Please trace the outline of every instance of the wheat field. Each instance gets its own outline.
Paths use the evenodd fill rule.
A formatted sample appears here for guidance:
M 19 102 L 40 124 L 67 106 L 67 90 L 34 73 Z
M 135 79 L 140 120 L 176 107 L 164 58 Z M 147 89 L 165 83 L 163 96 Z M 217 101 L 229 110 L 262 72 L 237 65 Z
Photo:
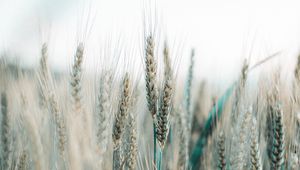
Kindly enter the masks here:
M 220 89 L 210 81 L 197 78 L 195 71 L 198 66 L 195 60 L 199 58 L 198 49 L 193 47 L 181 48 L 161 36 L 150 22 L 145 22 L 142 41 L 133 41 L 141 52 L 133 54 L 130 47 L 127 51 L 118 43 L 109 40 L 104 45 L 96 70 L 90 71 L 86 62 L 88 45 L 84 40 L 76 42 L 76 48 L 72 49 L 69 71 L 57 71 L 48 63 L 52 56 L 47 40 L 39 45 L 38 67 L 24 67 L 11 58 L 10 54 L 0 54 L 0 91 L 1 95 L 0 126 L 0 164 L 1 170 L 121 170 L 146 170 L 150 169 L 161 170 L 217 169 L 226 170 L 260 170 L 264 169 L 279 170 L 300 170 L 300 56 L 294 56 L 296 63 L 290 66 L 291 79 L 287 80 L 280 64 L 266 72 L 259 72 L 257 82 L 252 82 L 252 73 L 278 57 L 281 53 L 275 53 L 255 62 L 251 61 L 246 57 L 237 75 L 230 85 Z M 181 66 L 182 57 L 189 61 L 186 71 Z M 186 76 L 180 78 L 179 73 Z

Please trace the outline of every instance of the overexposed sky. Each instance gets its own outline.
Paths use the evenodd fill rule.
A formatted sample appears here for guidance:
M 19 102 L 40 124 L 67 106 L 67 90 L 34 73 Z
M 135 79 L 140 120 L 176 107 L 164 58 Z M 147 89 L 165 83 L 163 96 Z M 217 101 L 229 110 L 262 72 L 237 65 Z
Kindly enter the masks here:
M 149 3 L 155 7 L 158 20 L 157 26 L 163 37 L 167 38 L 173 51 L 182 50 L 182 63 L 178 74 L 185 75 L 187 66 L 189 49 L 193 47 L 196 49 L 196 60 L 195 71 L 198 77 L 225 81 L 237 75 L 244 58 L 250 58 L 250 65 L 280 50 L 281 54 L 274 63 L 280 62 L 283 68 L 294 68 L 296 57 L 299 53 L 300 41 L 300 1 L 252 0 L 158 0 L 154 1 L 144 0 L 1 0 L 0 5 L 0 53 L 6 52 L 20 57 L 23 64 L 29 66 L 37 65 L 39 57 L 39 52 L 42 42 L 49 42 L 50 67 L 61 70 L 68 70 L 73 59 L 73 55 L 77 42 L 83 40 L 86 45 L 86 67 L 95 67 L 101 51 L 108 39 L 113 39 L 111 43 L 120 39 L 126 48 L 141 47 L 140 42 L 143 31 L 143 15 L 145 7 Z M 133 56 L 140 60 L 140 54 L 136 52 Z

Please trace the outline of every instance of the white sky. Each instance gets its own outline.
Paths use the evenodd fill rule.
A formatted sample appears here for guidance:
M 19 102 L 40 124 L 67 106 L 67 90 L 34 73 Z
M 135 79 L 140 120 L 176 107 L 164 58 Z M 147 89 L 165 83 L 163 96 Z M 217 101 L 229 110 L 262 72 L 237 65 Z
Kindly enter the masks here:
M 237 75 L 237 71 L 241 66 L 243 59 L 251 57 L 251 64 L 281 50 L 281 55 L 276 60 L 280 62 L 283 68 L 293 68 L 300 44 L 300 0 L 291 1 L 285 0 L 280 1 L 272 0 L 156 0 L 156 5 L 159 21 L 159 29 L 168 40 L 177 47 L 184 41 L 184 53 L 179 74 L 185 75 L 186 71 L 188 51 L 191 47 L 196 47 L 196 76 L 226 81 Z M 139 44 L 138 35 L 142 34 L 143 6 L 148 0 L 30 0 L 0 0 L 0 53 L 7 52 L 21 57 L 21 63 L 29 66 L 38 64 L 40 45 L 45 41 L 49 42 L 50 62 L 53 68 L 65 70 L 69 68 L 77 42 L 81 40 L 87 32 L 85 26 L 92 27 L 91 32 L 88 37 L 84 39 L 86 44 L 86 66 L 95 66 L 94 61 L 98 58 L 100 49 L 107 37 L 121 37 L 125 43 Z

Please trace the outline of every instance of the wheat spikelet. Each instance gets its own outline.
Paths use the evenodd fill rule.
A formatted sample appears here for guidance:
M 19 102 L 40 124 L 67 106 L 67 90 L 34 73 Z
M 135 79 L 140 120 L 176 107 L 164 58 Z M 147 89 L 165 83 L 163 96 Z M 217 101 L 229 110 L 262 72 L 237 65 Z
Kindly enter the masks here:
M 2 150 L 1 165 L 3 169 L 9 169 L 10 167 L 10 154 L 11 150 L 10 146 L 11 138 L 10 125 L 10 121 L 8 113 L 8 107 L 7 96 L 5 92 L 4 92 L 2 93 L 1 94 L 1 112 L 2 116 L 1 131 L 1 145 Z
M 241 71 L 240 76 L 237 87 L 236 87 L 234 100 L 233 105 L 233 109 L 231 117 L 233 123 L 231 124 L 235 124 L 236 119 L 238 118 L 240 113 L 241 113 L 240 103 L 242 102 L 243 98 L 245 92 L 244 91 L 246 83 L 247 77 L 249 66 L 247 62 L 247 60 L 245 60 Z
M 55 96 L 54 93 L 51 93 L 49 99 L 49 104 L 50 110 L 54 117 L 54 121 L 55 123 L 56 129 L 58 136 L 58 147 L 60 154 L 60 156 L 64 156 L 66 146 L 65 146 L 67 142 L 66 131 L 65 123 L 59 108 L 58 109 L 58 104 Z
M 278 106 L 275 106 L 274 111 L 272 114 L 274 114 L 273 125 L 272 147 L 271 152 L 271 168 L 274 169 L 280 169 L 284 162 L 285 146 L 285 138 L 283 120 L 283 112 L 280 105 L 276 105 Z
M 130 94 L 131 86 L 130 82 L 129 75 L 130 74 L 126 73 L 123 79 L 122 86 L 122 92 L 121 97 L 119 103 L 119 107 L 118 112 L 115 116 L 115 122 L 114 120 L 112 139 L 113 137 L 114 148 L 118 148 L 120 146 L 120 142 L 122 135 L 123 134 L 127 116 L 128 116 L 128 110 L 130 99 Z
M 75 112 L 81 112 L 82 107 L 81 98 L 81 83 L 82 69 L 82 65 L 84 48 L 83 43 L 80 43 L 77 48 L 74 58 L 74 63 L 72 68 L 71 79 L 71 91 L 73 102 L 74 102 Z
M 43 78 L 43 82 L 45 82 L 45 84 L 42 84 L 46 86 L 48 82 L 50 73 L 49 74 L 48 61 L 48 47 L 46 43 L 45 42 L 42 46 L 41 53 L 40 66 L 41 78 Z
M 41 107 L 44 108 L 45 108 L 47 104 L 46 101 L 47 99 L 46 94 L 46 90 L 44 90 L 48 88 L 49 79 L 48 64 L 47 62 L 48 58 L 48 53 L 47 55 L 48 48 L 46 43 L 45 42 L 42 46 L 41 53 L 40 65 L 39 72 L 39 94 L 40 100 L 39 102 Z
M 24 150 L 23 150 L 19 158 L 19 161 L 17 166 L 18 170 L 27 170 L 28 166 L 28 156 L 26 151 Z
M 272 153 L 272 147 L 273 133 L 273 129 L 274 123 L 273 125 L 274 115 L 274 109 L 270 100 L 270 97 L 268 97 L 267 110 L 266 124 L 265 135 L 266 141 L 268 145 L 267 146 L 267 151 L 268 157 L 271 161 Z
M 267 99 L 267 117 L 266 122 L 267 120 L 266 138 L 268 146 L 267 147 L 267 151 L 270 162 L 270 165 L 271 169 L 280 169 L 282 168 L 284 163 L 285 145 L 285 136 L 283 120 L 283 111 L 282 107 L 280 103 L 279 90 L 279 83 L 280 77 L 279 72 L 276 72 L 274 79 L 274 84 L 275 84 L 272 90 L 272 94 L 268 94 Z
M 156 79 L 157 69 L 156 62 L 154 56 L 154 41 L 152 36 L 148 36 L 146 40 L 145 58 L 146 72 L 145 70 L 146 75 L 145 76 L 146 82 L 146 86 L 147 102 L 148 108 L 153 118 L 156 114 L 157 110 L 157 94 Z
M 125 125 L 127 121 L 128 113 L 130 102 L 130 94 L 131 86 L 130 82 L 129 75 L 127 72 L 123 78 L 121 95 L 118 108 L 119 108 L 118 111 L 115 116 L 115 121 L 114 121 L 112 138 L 113 140 L 113 148 L 114 146 L 113 155 L 113 169 L 116 170 L 123 168 L 125 161 L 123 155 L 123 151 L 121 146 L 122 138 L 123 135 L 125 130 Z
M 239 124 L 235 127 L 236 133 L 235 135 L 234 133 L 234 137 L 231 144 L 232 145 L 231 152 L 232 152 L 230 156 L 231 156 L 231 167 L 235 169 L 245 169 L 247 165 L 247 159 L 249 155 L 246 153 L 248 152 L 250 148 L 248 147 L 249 145 L 249 135 L 248 130 L 251 126 L 252 115 L 251 114 L 251 110 L 247 110 L 247 111 L 241 114 L 238 122 Z
M 129 127 L 128 127 L 130 132 L 129 133 L 129 142 L 129 153 L 127 161 L 128 169 L 132 170 L 136 169 L 138 149 L 137 146 L 137 140 L 136 123 L 136 119 L 133 114 L 129 114 L 129 120 L 128 118 L 129 123 Z
M 164 148 L 165 142 L 166 142 L 169 131 L 169 116 L 171 111 L 171 107 L 173 92 L 174 88 L 173 85 L 172 72 L 169 59 L 168 49 L 169 48 L 165 47 L 164 51 L 165 75 L 164 86 L 162 90 L 162 94 L 160 99 L 160 103 L 159 112 L 157 116 L 157 125 L 156 123 L 157 131 L 157 139 L 159 143 L 161 148 Z
M 58 146 L 59 152 L 62 157 L 64 156 L 66 140 L 66 130 L 64 120 L 62 116 L 62 114 L 59 108 L 58 104 L 52 85 L 52 77 L 49 70 L 48 65 L 48 60 L 47 62 L 48 56 L 47 49 L 47 45 L 45 42 L 42 47 L 41 53 L 40 68 L 40 82 L 41 86 L 44 96 L 45 101 L 48 106 L 50 112 L 53 117 L 55 125 L 55 129 L 58 135 Z
M 240 82 L 242 88 L 246 86 L 245 85 L 247 77 L 249 66 L 247 62 L 247 59 L 246 61 L 245 59 L 244 64 L 242 68 Z
M 175 113 L 177 120 L 178 118 L 178 131 L 179 147 L 179 151 L 178 156 L 179 156 L 177 164 L 177 167 L 180 169 L 187 169 L 188 163 L 188 144 L 189 140 L 187 132 L 187 129 L 186 120 L 182 112 L 177 110 L 176 111 L 176 115 Z
M 251 127 L 252 134 L 251 138 L 250 153 L 250 169 L 253 170 L 260 170 L 262 169 L 261 162 L 259 146 L 258 137 L 257 129 L 256 125 L 256 121 L 254 118 L 252 128 Z
M 194 59 L 195 53 L 194 49 L 192 49 L 190 59 L 190 64 L 188 70 L 188 76 L 185 89 L 186 93 L 185 98 L 185 110 L 187 114 L 188 126 L 188 133 L 192 132 L 191 131 L 193 115 L 191 111 L 191 91 L 193 75 Z
M 110 72 L 109 71 L 105 71 L 101 76 L 100 83 L 100 85 L 98 97 L 98 104 L 97 109 L 98 107 L 97 114 L 97 137 L 98 141 L 97 141 L 99 146 L 102 150 L 102 153 L 106 151 L 108 143 L 108 128 L 110 121 L 109 120 L 110 114 L 109 116 L 110 108 L 110 103 L 111 91 L 110 93 L 112 81 L 112 76 Z
M 296 69 L 295 67 L 294 74 L 294 75 L 296 82 L 297 85 L 300 85 L 299 82 L 300 84 L 300 55 L 298 55 Z
M 50 81 L 49 83 L 50 76 L 48 64 L 48 47 L 46 43 L 45 42 L 42 46 L 41 53 L 40 66 L 39 73 L 41 93 L 41 102 L 40 100 L 41 106 L 46 106 L 46 101 L 47 99 L 46 94 L 47 96 L 46 90 L 47 88 L 48 90 Z
M 217 142 L 217 147 L 218 159 L 218 163 L 217 165 L 218 169 L 223 170 L 225 170 L 226 166 L 225 148 L 225 136 L 223 131 L 222 130 L 219 134 Z

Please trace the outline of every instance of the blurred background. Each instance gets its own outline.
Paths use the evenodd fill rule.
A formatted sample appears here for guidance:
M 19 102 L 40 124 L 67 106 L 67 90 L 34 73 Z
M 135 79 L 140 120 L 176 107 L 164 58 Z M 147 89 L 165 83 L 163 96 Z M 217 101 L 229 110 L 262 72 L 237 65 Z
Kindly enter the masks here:
M 277 56 L 264 65 L 263 68 L 272 68 L 280 66 L 287 78 L 292 75 L 293 71 L 300 48 L 300 1 L 252 0 L 241 1 L 237 0 L 158 0 L 154 1 L 144 0 L 22 0 L 0 0 L 0 52 L 1 56 L 7 55 L 11 58 L 17 58 L 23 67 L 36 67 L 39 61 L 42 42 L 49 42 L 49 61 L 52 69 L 60 71 L 69 71 L 73 58 L 76 46 L 80 40 L 86 43 L 85 68 L 91 71 L 100 66 L 98 61 L 102 51 L 105 46 L 105 42 L 117 42 L 120 38 L 124 47 L 136 50 L 131 60 L 142 60 L 143 48 L 141 44 L 143 39 L 143 24 L 149 8 L 154 9 L 157 21 L 157 29 L 170 43 L 170 50 L 178 50 L 181 58 L 178 73 L 178 77 L 184 77 L 187 73 L 190 49 L 196 48 L 195 69 L 196 79 L 205 79 L 212 82 L 229 83 L 239 75 L 244 59 L 248 59 L 250 66 L 269 56 L 279 52 Z

